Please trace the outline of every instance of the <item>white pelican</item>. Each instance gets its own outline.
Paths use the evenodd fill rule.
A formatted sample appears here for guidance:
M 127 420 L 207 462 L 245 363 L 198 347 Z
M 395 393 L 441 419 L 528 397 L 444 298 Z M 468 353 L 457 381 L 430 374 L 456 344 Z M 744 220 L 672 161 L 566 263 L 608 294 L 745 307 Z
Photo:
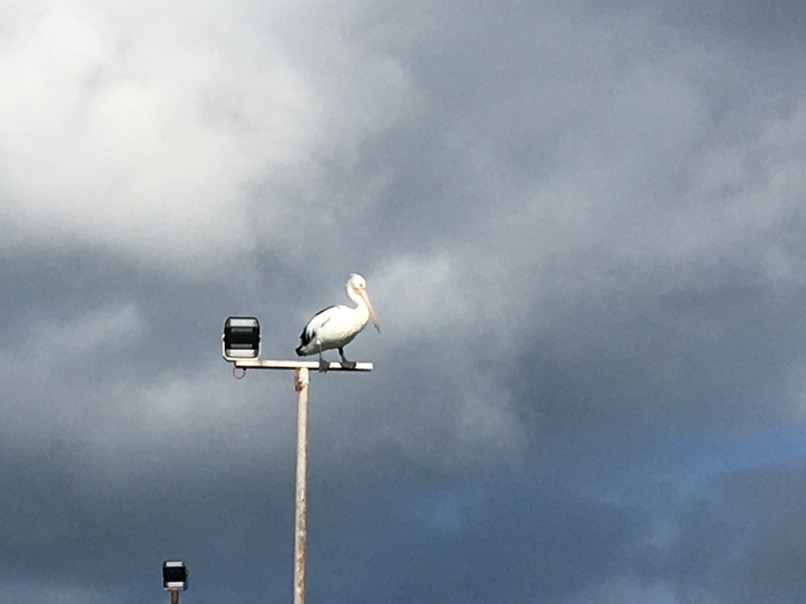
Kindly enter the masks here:
M 354 367 L 355 363 L 347 360 L 344 355 L 343 347 L 352 341 L 365 327 L 370 318 L 379 333 L 380 328 L 366 290 L 366 280 L 358 274 L 351 274 L 346 284 L 347 295 L 356 304 L 355 308 L 343 305 L 330 306 L 318 312 L 307 324 L 300 335 L 301 345 L 295 349 L 298 356 L 306 356 L 318 353 L 319 359 L 319 372 L 326 372 L 329 364 L 322 358 L 322 352 L 326 350 L 338 349 L 342 364 L 348 367 Z

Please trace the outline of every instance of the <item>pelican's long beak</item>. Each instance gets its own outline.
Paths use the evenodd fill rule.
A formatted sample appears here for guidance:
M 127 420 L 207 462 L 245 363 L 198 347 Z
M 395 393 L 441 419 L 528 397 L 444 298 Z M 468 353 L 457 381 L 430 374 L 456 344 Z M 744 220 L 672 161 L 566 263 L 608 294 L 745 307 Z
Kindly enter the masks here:
M 358 288 L 358 292 L 361 297 L 367 305 L 372 322 L 378 333 L 381 331 L 372 305 L 369 298 L 368 294 L 365 288 Z

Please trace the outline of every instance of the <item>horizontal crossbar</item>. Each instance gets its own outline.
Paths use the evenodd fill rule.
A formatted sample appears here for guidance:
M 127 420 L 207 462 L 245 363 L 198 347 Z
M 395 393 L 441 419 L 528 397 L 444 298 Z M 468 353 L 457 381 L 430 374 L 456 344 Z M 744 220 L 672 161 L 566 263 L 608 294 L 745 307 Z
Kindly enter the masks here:
M 258 359 L 239 359 L 232 362 L 235 367 L 245 369 L 271 369 L 278 370 L 304 368 L 316 370 L 319 368 L 319 363 L 315 361 L 300 361 L 280 360 Z M 328 362 L 328 371 L 350 371 L 367 372 L 373 370 L 373 363 L 369 362 L 356 362 L 355 367 L 347 367 L 339 362 Z

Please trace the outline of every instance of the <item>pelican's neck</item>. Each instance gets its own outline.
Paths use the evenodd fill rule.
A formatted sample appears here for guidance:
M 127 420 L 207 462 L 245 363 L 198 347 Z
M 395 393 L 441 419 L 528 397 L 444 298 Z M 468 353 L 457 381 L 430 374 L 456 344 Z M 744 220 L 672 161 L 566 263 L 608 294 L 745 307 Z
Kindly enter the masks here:
M 369 309 L 366 303 L 362 297 L 358 295 L 355 289 L 347 285 L 346 291 L 348 296 L 356 306 L 355 310 L 360 323 L 363 325 L 369 320 Z
M 354 288 L 348 285 L 346 289 L 347 294 L 351 301 L 355 304 L 357 308 L 366 308 L 366 304 L 361 296 L 359 296 Z

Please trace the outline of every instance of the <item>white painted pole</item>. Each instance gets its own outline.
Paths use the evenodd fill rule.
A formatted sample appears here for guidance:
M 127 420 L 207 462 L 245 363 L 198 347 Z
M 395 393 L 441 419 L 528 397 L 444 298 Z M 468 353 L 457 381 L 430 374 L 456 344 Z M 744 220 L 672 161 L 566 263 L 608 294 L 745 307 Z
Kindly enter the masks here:
M 302 367 L 294 369 L 295 379 L 295 385 L 298 401 L 298 421 L 296 475 L 295 535 L 294 599 L 294 604 L 305 604 L 305 566 L 306 544 L 307 482 L 308 413 L 308 399 L 309 371 L 307 367 Z
M 305 571 L 307 528 L 306 524 L 307 500 L 308 401 L 309 369 L 319 369 L 319 362 L 292 360 L 255 359 L 227 359 L 236 368 L 242 369 L 244 373 L 249 369 L 294 370 L 298 409 L 297 459 L 296 466 L 295 536 L 294 569 L 294 587 L 293 604 L 305 604 Z M 358 362 L 348 365 L 337 362 L 328 362 L 328 371 L 368 372 L 373 370 L 373 362 Z

